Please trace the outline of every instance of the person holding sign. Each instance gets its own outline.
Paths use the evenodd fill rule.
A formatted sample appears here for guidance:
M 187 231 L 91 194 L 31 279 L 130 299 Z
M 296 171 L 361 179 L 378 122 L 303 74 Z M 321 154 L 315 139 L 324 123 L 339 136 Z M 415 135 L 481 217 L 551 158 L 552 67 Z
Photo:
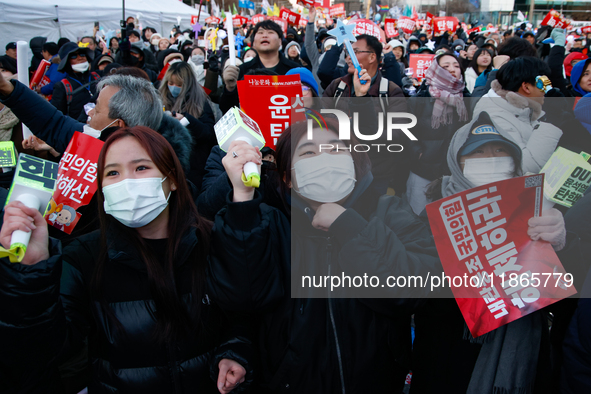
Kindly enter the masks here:
M 397 275 L 413 272 L 435 272 L 438 261 L 429 231 L 402 200 L 393 196 L 381 196 L 373 186 L 369 160 L 366 154 L 346 149 L 357 142 L 338 140 L 339 125 L 335 118 L 325 118 L 326 127 L 314 127 L 309 140 L 306 122 L 296 123 L 284 131 L 277 144 L 276 158 L 282 192 L 290 213 L 290 221 L 278 210 L 262 203 L 260 191 L 244 185 L 241 179 L 243 164 L 258 158 L 260 153 L 244 142 L 235 141 L 229 150 L 237 153 L 236 157 L 225 156 L 223 163 L 233 188 L 227 199 L 237 203 L 221 211 L 216 218 L 215 226 L 221 230 L 214 235 L 212 248 L 241 244 L 245 248 L 241 253 L 229 252 L 223 260 L 212 260 L 210 267 L 214 280 L 212 293 L 223 308 L 255 316 L 259 321 L 263 390 L 278 392 L 288 389 L 296 393 L 382 393 L 402 391 L 410 348 L 410 314 L 421 301 L 404 297 L 420 297 L 426 289 L 388 289 L 384 299 L 357 298 L 347 287 L 331 289 L 302 286 L 300 274 L 329 275 L 356 275 L 363 273 Z M 318 146 L 333 145 L 319 154 Z
M 286 72 L 293 68 L 301 67 L 301 64 L 296 63 L 288 59 L 279 52 L 283 38 L 283 32 L 280 26 L 272 20 L 267 20 L 257 23 L 252 32 L 253 41 L 251 46 L 256 50 L 257 55 L 254 59 L 239 66 L 234 66 L 227 62 L 224 68 L 222 76 L 225 87 L 219 101 L 220 108 L 224 114 L 233 106 L 240 107 L 238 93 L 236 88 L 238 80 L 242 80 L 247 72 L 257 69 L 267 69 L 274 72 L 278 75 L 285 75 Z
M 415 315 L 415 341 L 413 347 L 413 391 L 420 393 L 466 393 L 517 392 L 536 386 L 548 376 L 542 372 L 549 362 L 548 344 L 544 343 L 548 336 L 547 311 L 538 310 L 476 338 L 472 337 L 465 323 L 457 303 L 450 294 L 448 299 L 430 299 Z M 476 187 L 522 175 L 522 150 L 507 131 L 501 128 L 488 113 L 483 112 L 470 123 L 459 129 L 452 139 L 446 158 L 452 174 L 430 184 L 430 199 L 434 201 Z M 540 217 L 531 217 L 528 222 L 527 234 L 531 240 L 542 240 L 550 243 L 556 251 L 561 250 L 566 244 L 566 231 L 562 214 L 555 209 L 549 209 Z M 495 284 L 501 293 L 500 279 L 495 276 Z M 491 207 L 486 211 L 493 210 L 501 216 L 501 211 Z M 482 265 L 487 267 L 488 263 L 482 259 Z M 423 211 L 421 216 L 427 218 Z M 498 217 L 493 220 L 498 223 Z
M 2 364 L 10 368 L 11 383 L 25 391 L 51 391 L 51 378 L 55 378 L 59 361 L 79 349 L 87 336 L 92 374 L 87 386 L 90 392 L 108 391 L 154 393 L 174 392 L 228 393 L 251 379 L 250 342 L 234 327 L 224 320 L 208 289 L 207 264 L 212 225 L 198 215 L 179 161 L 169 143 L 155 131 L 144 127 L 119 129 L 106 140 L 98 160 L 99 210 L 101 229 L 78 239 L 63 250 L 56 241 L 48 239 L 47 225 L 39 212 L 14 201 L 6 206 L 0 237 L 3 246 L 9 246 L 12 232 L 18 229 L 32 233 L 24 260 L 19 264 L 11 264 L 6 259 L 0 260 L 0 271 L 5 284 L 0 291 L 0 300 L 5 307 L 0 315 L 2 333 L 11 337 L 10 346 L 2 347 Z

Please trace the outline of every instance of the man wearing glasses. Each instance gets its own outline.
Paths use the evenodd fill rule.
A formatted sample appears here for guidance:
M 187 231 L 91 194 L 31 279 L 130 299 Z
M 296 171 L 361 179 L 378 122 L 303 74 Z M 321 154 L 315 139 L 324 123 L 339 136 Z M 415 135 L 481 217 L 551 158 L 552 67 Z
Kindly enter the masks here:
M 55 84 L 51 104 L 53 105 L 64 114 L 76 119 L 83 113 L 85 104 L 87 104 L 95 93 L 95 87 L 96 83 L 99 78 L 98 74 L 90 71 L 90 64 L 94 58 L 94 52 L 87 47 L 79 47 L 76 43 L 70 42 L 64 45 L 59 51 L 59 55 L 61 60 L 58 67 L 58 71 L 68 74 L 63 80 Z
M 348 67 L 348 74 L 333 81 L 323 93 L 323 97 L 333 97 L 335 108 L 347 113 L 351 118 L 356 111 L 359 115 L 359 127 L 362 134 L 369 135 L 375 134 L 378 126 L 377 119 L 379 113 L 383 114 L 385 126 L 386 122 L 385 114 L 389 112 L 407 112 L 407 107 L 402 89 L 393 82 L 384 78 L 380 69 L 382 53 L 382 45 L 378 39 L 370 35 L 358 35 L 352 45 L 353 49 L 362 69 L 359 74 L 355 68 L 348 52 L 345 57 Z M 368 153 L 372 162 L 372 170 L 375 184 L 385 192 L 388 187 L 393 188 L 396 194 L 404 190 L 408 173 L 408 162 L 405 151 L 394 154 L 387 154 L 369 151 Z M 392 139 L 388 140 L 385 132 L 377 139 L 371 142 L 375 144 L 400 144 L 407 147 L 409 140 L 401 130 L 393 130 Z M 349 97 L 368 98 L 375 98 L 370 100 L 352 100 L 344 99 Z M 408 123 L 407 119 L 396 123 Z M 365 84 L 361 84 L 360 80 L 366 80 Z

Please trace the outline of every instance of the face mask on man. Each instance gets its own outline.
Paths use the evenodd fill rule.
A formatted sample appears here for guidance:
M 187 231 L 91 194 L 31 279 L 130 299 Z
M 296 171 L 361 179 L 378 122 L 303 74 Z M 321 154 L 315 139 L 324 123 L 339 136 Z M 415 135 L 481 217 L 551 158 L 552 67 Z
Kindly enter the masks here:
M 512 178 L 515 171 L 514 159 L 508 155 L 504 157 L 496 157 L 484 158 L 466 159 L 464 163 L 464 168 L 463 172 L 465 177 L 476 187 L 503 180 Z
M 89 65 L 88 61 L 84 61 L 86 62 L 71 65 L 71 66 L 75 73 L 76 72 L 82 73 L 87 71 L 89 69 Z
M 165 198 L 162 183 L 165 179 L 158 178 L 126 179 L 117 183 L 103 187 L 103 193 L 105 198 L 104 205 L 105 212 L 112 216 L 125 226 L 132 228 L 142 227 L 152 222 L 167 206 L 172 190 L 169 194 L 168 198 Z
M 103 131 L 110 127 L 116 122 L 120 119 L 116 119 L 108 125 L 102 129 L 101 130 L 97 130 L 91 127 L 87 124 L 83 126 L 83 134 L 85 134 L 89 135 L 94 138 L 100 138 L 101 135 Z M 89 116 L 89 120 L 90 122 L 90 118 Z
M 191 60 L 194 64 L 198 65 L 202 65 L 204 63 L 205 59 L 204 55 L 192 55 Z
M 355 175 L 355 169 L 352 157 L 344 154 L 339 154 L 333 155 L 324 153 L 317 156 L 301 160 L 295 163 L 294 167 L 297 184 L 299 190 L 293 190 L 304 197 L 313 201 L 324 203 L 330 203 L 337 202 L 348 196 L 353 190 L 356 182 Z
M 174 85 L 167 85 L 170 92 L 173 97 L 175 98 L 179 96 L 182 88 Z
M 250 56 L 246 56 L 244 59 L 244 61 L 245 63 L 250 61 L 254 59 L 254 57 Z

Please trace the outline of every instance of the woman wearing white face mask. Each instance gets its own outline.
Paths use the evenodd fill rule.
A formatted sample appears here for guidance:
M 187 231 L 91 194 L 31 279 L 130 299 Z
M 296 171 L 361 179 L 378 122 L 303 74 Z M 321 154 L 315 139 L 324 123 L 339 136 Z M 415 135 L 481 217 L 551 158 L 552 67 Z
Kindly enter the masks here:
M 94 52 L 86 48 L 80 47 L 75 43 L 71 42 L 65 44 L 59 51 L 59 55 L 61 60 L 57 70 L 67 74 L 66 78 L 54 85 L 54 89 L 51 104 L 63 113 L 77 120 L 84 109 L 84 105 L 88 103 L 92 97 L 96 92 L 95 88 L 97 81 L 100 77 L 97 73 L 90 71 L 90 64 L 94 58 Z
M 12 368 L 22 371 L 10 383 L 36 391 L 53 392 L 46 379 L 56 374 L 60 359 L 74 353 L 88 337 L 91 377 L 87 385 L 90 392 L 195 393 L 228 393 L 250 378 L 246 373 L 249 361 L 244 355 L 249 343 L 230 330 L 235 328 L 223 320 L 207 287 L 206 263 L 209 252 L 211 224 L 198 215 L 178 159 L 165 139 L 153 130 L 143 127 L 120 129 L 109 137 L 102 148 L 97 167 L 101 230 L 86 235 L 62 250 L 54 241 L 48 240 L 46 223 L 40 213 L 19 203 L 11 203 L 6 208 L 0 241 L 5 246 L 10 243 L 11 233 L 18 228 L 33 233 L 24 260 L 19 265 L 0 260 L 0 268 L 4 283 L 13 283 L 0 291 L 0 300 L 15 299 L 12 312 L 4 309 L 0 316 L 3 327 L 14 326 L 11 349 L 3 348 L 3 355 L 15 360 Z
M 159 89 L 163 104 L 166 110 L 171 112 L 189 131 L 193 138 L 194 146 L 191 152 L 190 163 L 190 170 L 187 174 L 187 178 L 200 188 L 205 169 L 205 163 L 212 147 L 216 145 L 217 141 L 214 130 L 215 119 L 212 108 L 212 104 L 204 90 L 198 83 L 191 66 L 183 61 L 171 64 L 163 79 Z
M 197 79 L 198 84 L 204 87 L 206 72 L 207 70 L 204 69 L 204 64 L 206 60 L 205 52 L 204 48 L 196 47 L 191 50 L 191 56 L 187 59 L 187 63 L 192 67 Z
M 385 289 L 384 299 L 362 299 L 349 292 L 352 287 L 302 287 L 302 275 L 324 276 L 329 275 L 379 275 L 385 281 L 386 275 L 403 275 L 409 272 L 434 271 L 437 259 L 430 232 L 398 197 L 379 195 L 373 185 L 368 155 L 348 149 L 357 142 L 338 140 L 338 121 L 325 118 L 326 123 L 313 129 L 313 138 L 308 141 L 306 124 L 301 122 L 285 130 L 277 143 L 276 158 L 278 173 L 287 202 L 291 222 L 276 209 L 261 203 L 263 198 L 258 191 L 244 185 L 241 179 L 243 164 L 250 161 L 260 163 L 260 152 L 240 140 L 233 143 L 222 161 L 233 188 L 227 199 L 241 203 L 220 211 L 216 219 L 217 234 L 213 245 L 242 245 L 243 252 L 223 261 L 213 261 L 210 267 L 214 278 L 214 294 L 224 295 L 220 305 L 232 305 L 242 313 L 251 313 L 265 323 L 260 325 L 263 386 L 275 393 L 287 388 L 297 393 L 381 393 L 402 391 L 410 349 L 410 315 L 418 301 L 404 298 L 404 290 Z M 418 297 L 422 290 L 413 289 L 412 294 Z
M 477 338 L 470 335 L 457 303 L 450 291 L 448 299 L 429 299 L 423 308 L 415 314 L 415 341 L 413 345 L 413 390 L 419 393 L 463 393 L 472 394 L 506 392 L 504 393 L 531 392 L 531 387 L 545 387 L 544 379 L 549 377 L 543 370 L 550 364 L 547 311 L 541 310 L 530 314 Z M 432 200 L 450 196 L 472 188 L 522 175 L 522 149 L 512 139 L 510 133 L 497 127 L 486 112 L 482 112 L 469 124 L 459 129 L 452 139 L 447 156 L 451 175 L 433 183 L 430 187 Z M 565 246 L 566 234 L 564 220 L 560 212 L 553 208 L 544 211 L 541 217 L 529 219 L 528 234 L 532 240 L 549 241 L 557 252 Z

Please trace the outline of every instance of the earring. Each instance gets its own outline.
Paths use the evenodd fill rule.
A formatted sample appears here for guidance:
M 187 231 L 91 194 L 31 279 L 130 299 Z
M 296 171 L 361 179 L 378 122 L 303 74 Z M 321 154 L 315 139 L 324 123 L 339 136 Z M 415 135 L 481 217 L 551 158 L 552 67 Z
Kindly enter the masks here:
M 174 191 L 176 190 L 176 185 L 172 184 L 174 185 L 171 185 L 171 190 Z

